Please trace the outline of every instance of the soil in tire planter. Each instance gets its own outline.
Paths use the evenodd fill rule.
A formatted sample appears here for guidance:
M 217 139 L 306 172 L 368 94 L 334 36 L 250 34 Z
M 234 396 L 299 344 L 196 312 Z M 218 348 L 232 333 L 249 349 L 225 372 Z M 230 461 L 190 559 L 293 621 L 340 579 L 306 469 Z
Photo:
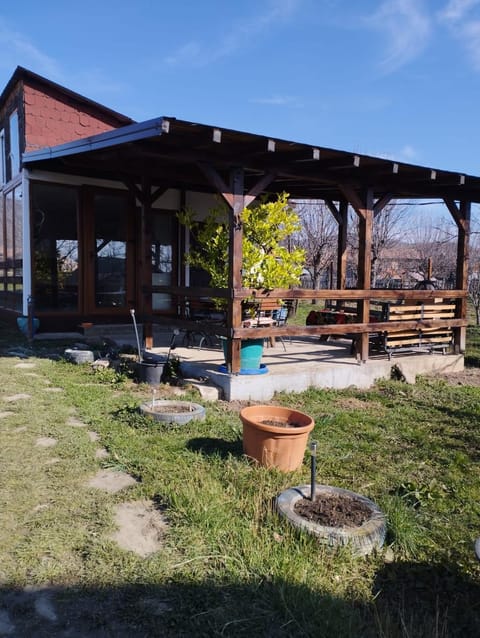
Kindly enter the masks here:
M 371 517 L 371 510 L 367 504 L 361 501 L 354 499 L 348 495 L 338 494 L 323 494 L 318 496 L 314 501 L 304 498 L 298 500 L 294 505 L 294 510 L 297 515 L 305 519 L 324 526 L 333 527 L 353 527 L 360 526 Z

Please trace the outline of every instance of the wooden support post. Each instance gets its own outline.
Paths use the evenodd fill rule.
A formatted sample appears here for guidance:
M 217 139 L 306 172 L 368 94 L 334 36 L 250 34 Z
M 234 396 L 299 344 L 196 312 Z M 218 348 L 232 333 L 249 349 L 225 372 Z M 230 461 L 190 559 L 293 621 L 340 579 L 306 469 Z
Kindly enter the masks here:
M 469 243 L 471 210 L 471 203 L 463 201 L 460 204 L 460 220 L 457 245 L 456 289 L 468 290 Z M 466 346 L 466 327 L 454 328 L 454 347 L 456 352 L 465 352 Z M 456 318 L 467 319 L 467 298 L 463 298 L 457 301 Z
M 242 263 L 243 259 L 242 248 L 243 229 L 242 224 L 242 213 L 244 206 L 244 173 L 242 168 L 232 169 L 231 178 L 232 204 L 229 216 L 230 241 L 229 260 L 229 290 L 234 291 L 242 288 Z M 240 355 L 241 339 L 229 339 L 227 349 L 227 370 L 232 373 L 238 373 L 241 367 L 240 362 Z M 241 327 L 241 301 L 232 295 L 228 298 L 227 315 L 227 324 L 230 329 Z
M 140 251 L 137 276 L 137 289 L 139 292 L 139 299 L 140 303 L 139 314 L 143 324 L 143 337 L 145 348 L 150 350 L 153 346 L 153 327 L 151 318 L 152 312 L 152 295 L 150 289 L 152 280 L 151 269 L 150 241 L 151 229 L 151 186 L 149 180 L 145 179 L 142 184 L 141 212 L 139 228 L 140 240 Z
M 359 220 L 359 244 L 358 267 L 358 287 L 362 289 L 370 289 L 371 281 L 371 252 L 373 221 L 373 199 L 370 192 L 366 196 L 365 206 L 362 211 Z M 359 351 L 361 362 L 368 360 L 369 338 L 368 333 L 362 333 Z M 368 323 L 370 314 L 370 300 L 362 300 L 359 305 L 359 312 L 361 323 Z
M 152 322 L 146 317 L 151 315 L 152 309 L 152 298 L 149 290 L 151 283 L 150 234 L 150 221 L 152 197 L 151 196 L 151 185 L 149 180 L 144 177 L 140 189 L 135 183 L 125 182 L 125 183 L 135 199 L 140 202 L 140 217 L 136 229 L 139 239 L 138 243 L 139 249 L 136 259 L 135 278 L 135 287 L 137 291 L 135 302 L 136 307 L 136 316 L 141 318 L 143 326 L 143 336 L 144 346 L 148 349 L 153 346 L 153 339 Z
M 446 198 L 444 200 L 447 207 L 458 227 L 457 250 L 456 283 L 456 288 L 464 291 L 468 291 L 468 273 L 471 206 L 471 201 L 461 201 L 459 208 L 454 200 Z M 454 347 L 456 352 L 464 352 L 466 347 L 466 327 L 456 327 L 454 330 Z M 462 298 L 456 302 L 456 318 L 467 319 L 467 298 Z
M 358 195 L 349 185 L 340 185 L 341 189 L 359 217 L 359 242 L 358 265 L 357 287 L 362 290 L 369 290 L 371 286 L 371 254 L 374 211 L 373 193 L 371 189 L 367 190 L 363 198 Z M 362 362 L 368 361 L 369 339 L 369 332 L 359 334 L 357 341 L 357 354 Z M 361 323 L 369 323 L 370 311 L 370 303 L 369 299 L 361 299 L 358 303 L 358 321 Z

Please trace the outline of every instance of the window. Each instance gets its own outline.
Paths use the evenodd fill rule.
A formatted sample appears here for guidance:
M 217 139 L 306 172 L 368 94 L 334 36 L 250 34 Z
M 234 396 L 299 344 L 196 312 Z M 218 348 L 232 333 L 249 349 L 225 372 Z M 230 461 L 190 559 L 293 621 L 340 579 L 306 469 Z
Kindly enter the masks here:
M 0 250 L 0 303 L 2 307 L 18 311 L 22 310 L 23 266 L 22 223 L 22 192 L 21 187 L 9 191 L 2 202 L 2 211 L 5 217 L 2 223 L 0 238 L 1 245 Z
M 152 235 L 151 252 L 152 274 L 152 285 L 165 286 L 172 285 L 173 281 L 174 263 L 174 241 L 175 237 L 174 216 L 171 212 L 164 212 L 153 210 L 152 221 Z M 152 306 L 153 310 L 165 311 L 171 308 L 172 300 L 171 295 L 161 292 L 154 292 L 152 295 Z
M 18 114 L 15 110 L 10 116 L 9 125 L 10 147 L 9 157 L 10 161 L 10 177 L 11 179 L 20 172 L 20 149 L 19 126 Z
M 77 191 L 71 187 L 44 183 L 31 183 L 31 200 L 34 248 L 33 265 L 34 280 L 33 289 L 35 308 L 40 311 L 76 311 L 78 307 L 79 269 L 77 226 Z
M 0 306 L 3 307 L 6 305 L 6 294 L 7 290 L 6 279 L 7 272 L 6 265 L 5 242 L 5 234 L 4 230 L 5 220 L 5 198 L 3 194 L 0 194 Z
M 114 307 L 125 307 L 127 303 L 127 258 L 128 208 L 128 199 L 122 194 L 94 194 L 95 249 L 95 304 L 97 308 Z
M 6 166 L 5 141 L 5 132 L 3 128 L 0 131 L 0 188 L 4 185 L 6 181 L 6 175 L 5 170 Z

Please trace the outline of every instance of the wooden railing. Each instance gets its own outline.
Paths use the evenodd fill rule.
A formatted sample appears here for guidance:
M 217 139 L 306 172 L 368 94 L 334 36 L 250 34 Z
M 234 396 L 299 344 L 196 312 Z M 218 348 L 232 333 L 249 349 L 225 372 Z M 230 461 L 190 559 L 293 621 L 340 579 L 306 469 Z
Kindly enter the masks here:
M 278 289 L 261 292 L 245 288 L 235 290 L 202 288 L 155 286 L 143 293 L 161 292 L 168 293 L 176 300 L 177 312 L 169 317 L 164 317 L 164 322 L 175 320 L 180 327 L 188 328 L 193 322 L 186 317 L 184 312 L 185 304 L 189 301 L 206 297 L 225 299 L 227 307 L 237 307 L 237 311 L 228 313 L 225 326 L 212 326 L 216 333 L 238 341 L 248 338 L 317 336 L 345 333 L 345 325 L 323 325 L 301 326 L 289 324 L 282 326 L 243 328 L 240 320 L 235 325 L 228 317 L 241 317 L 240 307 L 243 301 L 253 299 L 257 302 L 264 300 L 323 300 L 333 304 L 354 306 L 357 311 L 357 321 L 348 324 L 348 333 L 360 336 L 358 356 L 362 361 L 368 360 L 368 335 L 373 332 L 393 332 L 401 330 L 411 330 L 440 328 L 453 330 L 455 350 L 461 351 L 465 340 L 466 317 L 461 315 L 468 292 L 461 290 L 418 290 L 402 289 L 332 290 Z M 448 302 L 454 307 L 453 316 L 439 319 L 434 318 L 370 321 L 370 309 L 374 302 L 389 302 L 393 304 L 399 304 L 403 302 L 431 304 L 438 298 Z M 231 361 L 231 372 L 238 372 L 239 361 Z M 368 321 L 362 321 L 361 317 L 366 317 Z M 210 330 L 207 324 L 204 329 Z M 161 320 L 155 316 L 155 321 Z

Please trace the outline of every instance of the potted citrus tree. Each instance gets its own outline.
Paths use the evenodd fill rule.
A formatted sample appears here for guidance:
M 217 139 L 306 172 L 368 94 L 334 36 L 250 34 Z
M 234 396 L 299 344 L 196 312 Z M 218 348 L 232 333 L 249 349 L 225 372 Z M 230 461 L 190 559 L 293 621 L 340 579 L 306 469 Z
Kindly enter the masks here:
M 305 260 L 304 249 L 288 246 L 288 239 L 301 228 L 298 213 L 289 205 L 288 194 L 282 193 L 273 201 L 263 200 L 253 206 L 245 208 L 242 213 L 242 228 L 243 232 L 242 247 L 243 258 L 242 267 L 242 284 L 244 288 L 263 291 L 279 288 L 287 289 L 299 284 Z M 197 239 L 196 247 L 185 256 L 186 262 L 207 272 L 210 278 L 210 286 L 216 288 L 228 288 L 229 229 L 225 207 L 211 209 L 204 221 L 199 222 L 193 210 L 187 210 L 179 214 L 180 222 L 190 229 Z M 249 349 L 251 358 L 252 346 L 261 351 L 263 339 L 249 340 L 242 343 L 242 349 Z M 251 310 L 252 300 L 247 299 L 242 306 L 246 314 Z M 225 299 L 217 299 L 213 301 L 220 307 L 224 306 Z M 250 362 L 248 369 L 255 365 Z

